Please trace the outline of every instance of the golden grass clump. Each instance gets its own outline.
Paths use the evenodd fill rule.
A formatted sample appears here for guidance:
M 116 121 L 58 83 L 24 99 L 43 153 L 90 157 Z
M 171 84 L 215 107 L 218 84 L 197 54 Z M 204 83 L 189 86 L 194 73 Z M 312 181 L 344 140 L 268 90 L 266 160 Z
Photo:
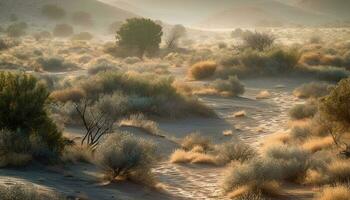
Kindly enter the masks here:
M 316 199 L 317 200 L 349 200 L 350 196 L 350 190 L 346 186 L 338 185 L 339 186 L 331 187 L 325 187 L 322 191 L 318 196 Z
M 149 120 L 142 114 L 134 114 L 136 115 L 131 115 L 129 118 L 121 120 L 119 123 L 119 126 L 122 127 L 133 127 L 138 128 L 144 131 L 149 134 L 158 136 L 162 136 L 160 134 L 160 130 L 157 123 L 153 121 Z
M 189 71 L 189 74 L 191 78 L 198 80 L 205 79 L 211 77 L 215 72 L 217 68 L 217 63 L 213 61 L 201 61 L 203 62 L 194 63 L 196 64 L 192 65 Z
M 328 171 L 329 181 L 332 182 L 346 182 L 350 181 L 350 160 L 345 160 L 339 159 L 329 163 L 327 171 Z
M 211 142 L 212 141 L 208 138 L 203 136 L 201 136 L 199 132 L 195 132 L 188 135 L 181 141 L 181 144 L 182 148 L 188 151 L 193 149 L 194 147 L 198 146 L 202 147 L 204 151 L 206 151 L 210 149 L 212 145 Z
M 305 149 L 314 153 L 318 151 L 319 151 L 331 148 L 333 146 L 334 142 L 332 137 L 330 135 L 329 137 L 319 138 L 313 138 L 306 140 L 308 141 L 303 142 L 305 143 L 301 146 Z
M 194 150 L 190 151 L 186 151 L 181 149 L 177 149 L 170 157 L 170 162 L 175 163 L 183 163 L 202 164 L 208 164 L 215 165 L 217 164 L 215 156 L 207 154 L 201 152 L 197 152 Z
M 267 90 L 262 90 L 264 91 L 260 91 L 256 96 L 256 99 L 267 99 L 271 97 L 271 93 Z
M 51 98 L 57 101 L 62 102 L 66 102 L 70 101 L 74 102 L 78 102 L 86 96 L 85 91 L 79 88 L 68 88 L 66 89 L 60 90 L 52 92 L 50 96 L 50 98 Z

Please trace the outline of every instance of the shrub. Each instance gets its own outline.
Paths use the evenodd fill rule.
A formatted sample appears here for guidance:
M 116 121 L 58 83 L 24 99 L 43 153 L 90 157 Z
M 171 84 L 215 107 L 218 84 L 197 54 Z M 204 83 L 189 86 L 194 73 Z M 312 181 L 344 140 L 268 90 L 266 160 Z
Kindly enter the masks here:
M 37 159 L 41 159 L 43 158 L 47 161 L 54 159 L 60 154 L 63 148 L 63 138 L 55 123 L 50 119 L 46 110 L 49 93 L 44 85 L 40 84 L 33 76 L 29 75 L 21 74 L 1 73 L 0 76 L 0 129 L 6 129 L 12 131 L 5 137 L 9 140 L 18 140 L 22 138 L 26 144 L 31 144 L 29 148 L 27 148 L 23 145 L 23 149 L 14 152 L 16 153 L 31 154 Z M 14 146 L 10 148 L 18 148 Z M 22 136 L 18 137 L 17 138 L 18 134 Z
M 350 194 L 350 190 L 346 186 L 338 185 L 339 186 L 331 187 L 325 187 L 322 191 L 318 196 L 317 200 L 346 200 L 349 198 Z
M 195 147 L 198 146 L 202 148 L 203 148 L 204 151 L 207 151 L 212 148 L 211 140 L 210 139 L 203 136 L 201 136 L 199 132 L 195 132 L 188 135 L 181 141 L 181 145 L 183 149 L 187 150 L 191 150 Z
M 12 24 L 7 27 L 6 32 L 7 36 L 12 37 L 20 37 L 26 34 L 27 24 L 23 22 L 19 22 L 21 23 L 16 23 Z
M 263 75 L 273 75 L 277 74 L 290 72 L 295 69 L 300 57 L 299 52 L 293 49 L 285 49 L 287 50 L 277 48 L 273 49 L 264 52 L 260 52 L 252 50 L 248 50 L 244 51 L 242 55 L 239 58 L 241 63 L 244 67 L 244 71 L 256 75 L 258 74 Z
M 236 28 L 235 30 L 231 32 L 231 37 L 233 38 L 242 37 L 244 33 L 244 31 L 240 28 Z
M 96 152 L 96 158 L 98 165 L 104 170 L 105 176 L 108 180 L 112 181 L 119 177 L 127 178 L 132 180 L 144 182 L 151 182 L 153 181 L 151 173 L 151 169 L 156 161 L 156 153 L 154 145 L 142 139 L 136 138 L 126 133 L 115 133 L 106 137 L 99 146 Z
M 317 105 L 314 104 L 316 103 L 307 103 L 303 104 L 300 104 L 296 105 L 289 110 L 289 115 L 292 119 L 297 120 L 308 118 L 312 118 L 317 112 L 318 110 Z
M 277 181 L 280 177 L 280 170 L 279 166 L 272 162 L 267 160 L 262 160 L 254 159 L 250 162 L 241 164 L 241 163 L 234 165 L 228 172 L 225 176 L 223 186 L 224 191 L 228 193 L 237 192 L 238 189 L 242 189 L 242 187 L 246 187 L 244 193 L 239 193 L 234 196 L 235 197 L 249 193 L 257 194 L 270 195 L 274 196 L 280 193 L 280 190 Z
M 302 127 L 296 126 L 291 129 L 290 135 L 293 139 L 300 140 L 302 141 L 311 136 L 311 132 L 310 127 Z
M 257 32 L 253 33 L 250 32 L 245 34 L 244 33 L 243 40 L 246 46 L 255 50 L 262 51 L 272 46 L 274 42 L 275 38 L 272 36 L 266 33 L 261 33 Z
M 56 37 L 67 37 L 71 36 L 74 32 L 74 30 L 72 26 L 67 24 L 59 24 L 57 25 L 56 25 L 53 31 L 53 35 Z
M 314 75 L 320 80 L 328 81 L 333 82 L 337 82 L 345 78 L 347 78 L 349 77 L 349 73 L 346 69 L 337 67 L 327 66 L 319 66 L 317 67 L 309 67 L 306 71 L 311 73 L 311 75 Z
M 217 65 L 215 62 L 211 61 L 204 61 L 196 63 L 195 64 L 191 66 L 189 73 L 191 77 L 197 80 L 199 80 L 211 77 L 215 72 L 217 67 Z
M 161 38 L 163 34 L 161 26 L 149 19 L 141 18 L 131 18 L 133 19 L 128 19 L 126 23 L 124 23 L 118 31 L 116 36 L 119 44 L 121 47 L 125 47 L 128 49 L 136 49 L 138 53 L 137 52 L 138 57 L 142 58 L 146 52 L 147 53 L 152 54 L 159 49 L 159 45 L 161 41 Z
M 91 33 L 87 32 L 83 32 L 79 33 L 75 35 L 73 35 L 72 40 L 91 40 L 93 39 L 93 35 Z
M 101 72 L 113 71 L 117 71 L 120 70 L 116 67 L 112 65 L 106 64 L 102 64 L 104 63 L 100 64 L 99 64 L 88 68 L 88 74 L 91 75 L 95 75 Z
M 317 98 L 322 97 L 328 95 L 333 86 L 330 85 L 325 83 L 311 82 L 313 83 L 304 84 L 297 88 L 293 91 L 293 94 L 299 98 Z
M 44 5 L 41 10 L 41 13 L 46 17 L 49 19 L 53 20 L 57 20 L 61 19 L 65 17 L 66 13 L 64 9 L 56 5 Z
M 177 25 L 173 26 L 168 35 L 166 41 L 166 48 L 171 49 L 177 48 L 179 40 L 186 35 L 186 28 L 182 25 L 178 24 L 180 25 Z
M 220 92 L 227 92 L 229 95 L 234 96 L 238 96 L 243 94 L 245 90 L 243 85 L 236 76 L 231 76 L 227 79 L 229 80 L 220 80 L 220 79 L 215 81 L 214 84 L 215 89 L 219 91 Z
M 303 180 L 310 165 L 310 152 L 304 149 L 296 147 L 291 147 L 284 145 L 275 145 L 268 147 L 265 151 L 265 156 L 267 159 L 271 159 L 271 161 L 276 163 L 281 168 L 282 172 L 281 178 L 285 180 L 294 181 L 301 181 Z
M 257 154 L 255 150 L 253 148 L 246 144 L 239 142 L 235 141 L 232 141 L 222 144 L 217 147 L 218 158 L 218 162 L 225 164 L 230 162 L 232 161 L 236 161 L 245 162 L 250 160 L 256 156 Z
M 347 126 L 350 122 L 350 111 L 349 113 L 350 107 L 349 109 L 350 104 L 347 102 L 350 102 L 350 79 L 344 79 L 337 84 L 335 88 L 331 91 L 329 95 L 322 99 L 320 106 L 321 113 L 329 120 L 332 121 L 339 122 Z
M 72 14 L 72 22 L 77 25 L 84 26 L 92 26 L 93 24 L 93 22 L 91 14 L 83 11 L 78 11 L 80 12 L 76 12 Z
M 63 196 L 56 194 L 52 192 L 48 194 L 44 194 L 32 185 L 28 184 L 17 184 L 10 186 L 6 186 L 0 185 L 0 199 L 3 200 L 48 200 L 46 199 L 55 200 L 62 200 L 66 199 Z
M 47 31 L 42 31 L 40 32 L 34 33 L 33 36 L 35 39 L 35 40 L 39 41 L 43 39 L 47 39 L 51 38 L 51 33 Z
M 50 57 L 46 58 L 39 58 L 36 60 L 37 66 L 39 69 L 47 71 L 59 71 L 72 70 L 76 68 L 76 65 L 72 63 L 66 62 L 63 58 L 57 57 Z

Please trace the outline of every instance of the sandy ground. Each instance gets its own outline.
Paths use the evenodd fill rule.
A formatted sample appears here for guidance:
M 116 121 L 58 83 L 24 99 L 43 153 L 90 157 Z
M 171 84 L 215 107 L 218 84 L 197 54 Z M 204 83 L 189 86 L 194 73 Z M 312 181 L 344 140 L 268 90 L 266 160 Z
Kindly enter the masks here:
M 201 101 L 213 108 L 217 113 L 219 117 L 215 119 L 194 118 L 178 120 L 158 120 L 160 127 L 165 133 L 166 138 L 151 136 L 136 129 L 129 128 L 126 130 L 138 136 L 153 140 L 157 145 L 159 151 L 166 159 L 178 146 L 175 141 L 194 131 L 198 131 L 211 138 L 216 144 L 233 139 L 243 141 L 258 146 L 263 138 L 286 127 L 288 119 L 288 111 L 294 104 L 303 102 L 292 95 L 293 88 L 312 80 L 304 79 L 266 78 L 261 79 L 243 80 L 246 87 L 246 93 L 241 97 L 234 98 L 214 97 L 202 97 Z M 22 182 L 29 182 L 35 184 L 43 190 L 55 190 L 70 196 L 99 200 L 119 199 L 124 200 L 133 200 L 194 199 L 224 199 L 220 187 L 220 181 L 223 177 L 224 167 L 214 167 L 199 165 L 180 165 L 170 163 L 164 158 L 153 170 L 164 189 L 159 192 L 133 183 L 127 182 L 116 183 L 104 186 L 98 181 L 99 171 L 93 165 L 85 164 L 71 165 L 63 167 L 53 167 L 33 166 L 23 169 L 0 169 L 0 182 L 7 185 Z M 314 192 L 311 188 L 300 187 L 289 185 L 284 189 L 292 199 L 312 199 Z M 272 94 L 268 99 L 256 100 L 256 95 L 263 90 L 267 90 Z M 82 129 L 68 128 L 65 133 L 76 137 L 81 135 Z M 234 117 L 232 113 L 243 110 L 247 113 L 245 117 Z M 223 131 L 232 130 L 233 136 L 224 136 Z

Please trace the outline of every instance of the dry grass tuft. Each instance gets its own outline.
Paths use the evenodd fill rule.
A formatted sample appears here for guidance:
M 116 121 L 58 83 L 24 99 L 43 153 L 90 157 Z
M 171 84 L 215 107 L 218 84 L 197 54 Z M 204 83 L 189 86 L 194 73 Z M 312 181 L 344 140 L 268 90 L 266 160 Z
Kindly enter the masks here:
M 267 90 L 262 90 L 264 91 L 260 91 L 256 96 L 256 99 L 267 99 L 271 97 L 271 93 Z
M 233 116 L 237 118 L 238 117 L 245 117 L 247 115 L 246 111 L 242 110 L 243 111 L 240 111 L 233 113 Z
M 198 146 L 202 147 L 205 152 L 211 148 L 212 148 L 211 140 L 209 138 L 202 136 L 201 136 L 199 132 L 195 132 L 188 135 L 181 141 L 181 144 L 182 148 L 188 151 L 193 149 L 194 147 Z
M 210 77 L 215 73 L 217 66 L 217 64 L 213 61 L 201 61 L 203 62 L 194 63 L 196 64 L 192 65 L 189 71 L 189 74 L 191 78 L 198 80 L 205 79 Z
M 305 149 L 314 153 L 318 151 L 319 151 L 331 148 L 333 146 L 334 142 L 332 137 L 330 135 L 329 137 L 319 138 L 312 138 L 307 140 L 302 146 Z
M 149 120 L 142 114 L 134 114 L 136 115 L 131 115 L 129 118 L 121 120 L 119 123 L 119 126 L 122 127 L 135 127 L 140 129 L 151 135 L 161 136 L 160 134 L 160 130 L 158 125 L 156 122 Z
M 328 175 L 330 180 L 328 181 L 333 182 L 346 182 L 350 181 L 350 160 L 342 160 L 338 159 L 338 160 L 331 162 L 328 166 Z
M 170 162 L 175 163 L 183 163 L 202 164 L 208 164 L 215 165 L 217 164 L 215 156 L 207 154 L 200 152 L 191 151 L 187 151 L 179 149 L 177 149 L 170 157 Z
M 319 200 L 349 200 L 350 196 L 350 190 L 346 186 L 338 185 L 339 186 L 331 187 L 327 187 L 323 189 L 321 193 L 320 193 L 316 199 Z

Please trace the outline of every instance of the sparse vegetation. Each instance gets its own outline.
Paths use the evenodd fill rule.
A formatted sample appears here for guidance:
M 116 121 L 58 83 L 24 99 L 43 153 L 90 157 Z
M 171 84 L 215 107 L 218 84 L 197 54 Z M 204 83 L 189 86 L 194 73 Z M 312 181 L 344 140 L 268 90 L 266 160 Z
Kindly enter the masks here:
M 15 37 L 15 38 L 23 36 L 26 34 L 27 24 L 23 22 L 18 22 L 20 23 L 15 23 L 8 26 L 6 30 L 6 32 L 7 36 L 11 37 Z
M 290 109 L 289 114 L 289 115 L 292 119 L 297 120 L 308 118 L 312 118 L 317 112 L 318 110 L 317 106 L 315 102 L 310 102 L 308 103 L 295 105 L 294 107 Z
M 299 98 L 317 98 L 325 96 L 329 93 L 332 88 L 332 86 L 328 84 L 324 83 L 323 83 L 311 82 L 313 83 L 304 84 L 297 88 L 293 91 L 293 94 Z

